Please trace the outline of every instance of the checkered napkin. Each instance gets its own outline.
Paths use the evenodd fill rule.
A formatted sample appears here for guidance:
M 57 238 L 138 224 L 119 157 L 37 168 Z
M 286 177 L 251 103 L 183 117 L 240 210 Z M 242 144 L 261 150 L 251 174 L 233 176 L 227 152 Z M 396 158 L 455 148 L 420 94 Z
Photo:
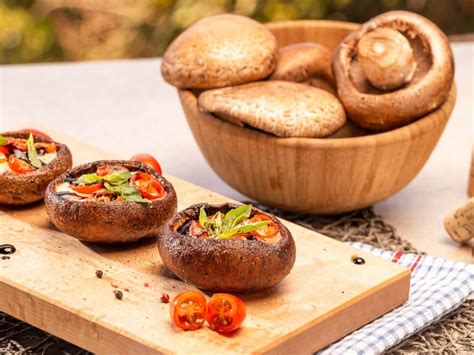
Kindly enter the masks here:
M 464 301 L 474 292 L 474 265 L 470 265 L 435 257 L 412 254 L 395 253 L 378 249 L 361 243 L 350 243 L 354 247 L 402 265 L 412 270 L 410 293 L 408 302 L 400 307 L 356 331 L 323 350 L 318 354 L 378 354 L 424 328 L 459 306 Z

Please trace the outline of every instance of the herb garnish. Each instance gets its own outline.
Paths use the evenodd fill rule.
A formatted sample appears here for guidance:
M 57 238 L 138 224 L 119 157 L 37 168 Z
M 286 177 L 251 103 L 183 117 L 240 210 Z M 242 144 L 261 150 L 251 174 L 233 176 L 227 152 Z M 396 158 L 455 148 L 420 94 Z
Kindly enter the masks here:
M 36 168 L 41 168 L 42 164 L 37 155 L 37 153 L 36 149 L 34 145 L 34 139 L 32 134 L 30 134 L 28 140 L 27 139 L 28 158 L 32 166 Z
M 133 202 L 149 204 L 151 201 L 142 197 L 137 189 L 126 182 L 122 184 L 115 186 L 105 181 L 104 186 L 107 190 L 117 193 L 126 201 L 133 201 Z
M 4 136 L 0 135 L 0 146 L 4 146 L 9 144 L 9 142 L 8 138 L 7 138 Z
M 271 221 L 251 222 L 246 222 L 250 217 L 252 209 L 252 205 L 243 205 L 233 209 L 232 209 L 225 214 L 218 212 L 212 216 L 208 217 L 203 207 L 200 208 L 199 215 L 199 222 L 211 238 L 220 239 L 226 239 L 241 233 L 249 233 L 271 223 Z

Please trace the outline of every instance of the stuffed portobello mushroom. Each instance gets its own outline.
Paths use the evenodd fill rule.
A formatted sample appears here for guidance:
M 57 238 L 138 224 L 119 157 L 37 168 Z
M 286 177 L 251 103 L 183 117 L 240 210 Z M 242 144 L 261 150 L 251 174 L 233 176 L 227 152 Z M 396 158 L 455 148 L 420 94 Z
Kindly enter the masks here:
M 202 289 L 219 292 L 228 292 L 249 293 L 271 288 L 280 282 L 290 273 L 295 261 L 296 250 L 294 241 L 288 229 L 274 217 L 248 205 L 239 206 L 234 204 L 211 205 L 203 203 L 193 205 L 174 216 L 162 230 L 158 240 L 159 251 L 163 262 L 168 269 L 185 282 L 189 282 Z
M 52 223 L 60 230 L 83 241 L 106 243 L 116 243 L 131 242 L 146 237 L 156 236 L 163 224 L 177 212 L 177 198 L 173 186 L 153 169 L 140 162 L 115 160 L 116 161 L 104 160 L 81 165 L 69 171 L 53 181 L 47 188 L 45 199 L 46 210 Z
M 9 205 L 15 205 L 19 206 L 35 202 L 43 199 L 47 187 L 50 182 L 71 168 L 72 164 L 72 157 L 70 151 L 66 145 L 52 141 L 52 140 L 39 135 L 17 131 L 0 133 L 0 204 Z

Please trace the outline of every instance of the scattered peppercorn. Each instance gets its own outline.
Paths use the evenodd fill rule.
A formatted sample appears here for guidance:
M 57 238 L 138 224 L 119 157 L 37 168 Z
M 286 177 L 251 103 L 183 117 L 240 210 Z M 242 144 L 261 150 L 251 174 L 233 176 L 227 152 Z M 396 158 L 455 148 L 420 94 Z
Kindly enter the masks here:
M 10 256 L 2 256 L 2 258 L 0 259 L 5 260 L 9 260 L 10 258 Z
M 96 274 L 97 278 L 101 279 L 103 275 L 103 271 L 101 270 L 97 270 L 95 274 Z
M 168 303 L 170 298 L 168 294 L 164 293 L 163 293 L 161 297 L 161 302 L 164 303 Z
M 352 257 L 352 262 L 357 265 L 360 265 L 365 264 L 365 260 L 361 257 L 355 256 Z
M 115 296 L 118 300 L 122 300 L 123 296 L 123 295 L 122 291 L 118 290 L 113 290 L 113 292 Z
M 144 285 L 144 287 L 149 287 L 149 283 L 147 282 L 145 282 Z

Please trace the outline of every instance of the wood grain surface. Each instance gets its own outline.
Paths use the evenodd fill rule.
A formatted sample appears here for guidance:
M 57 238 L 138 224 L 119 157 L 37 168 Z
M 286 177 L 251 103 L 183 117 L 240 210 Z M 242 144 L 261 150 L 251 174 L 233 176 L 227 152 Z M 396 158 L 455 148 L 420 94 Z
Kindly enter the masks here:
M 456 100 L 456 89 L 454 84 L 447 100 L 440 108 L 408 125 L 388 132 L 370 134 L 366 131 L 355 132 L 350 123 L 334 138 L 280 138 L 255 129 L 235 125 L 199 110 L 195 94 L 184 89 L 178 92 L 184 112 L 199 148 L 214 171 L 228 184 L 240 192 L 266 205 L 289 211 L 317 213 L 331 213 L 344 212 L 369 206 L 394 194 L 406 186 L 419 172 L 426 162 L 437 143 L 448 121 Z M 334 50 L 338 43 L 358 25 L 333 21 L 291 21 L 268 25 L 281 47 L 297 42 L 312 41 L 323 44 Z
M 230 336 L 222 336 L 206 328 L 192 332 L 184 332 L 174 327 L 169 320 L 169 306 L 160 302 L 160 294 L 167 293 L 172 297 L 179 292 L 193 288 L 170 275 L 162 266 L 154 239 L 119 247 L 94 245 L 81 242 L 56 230 L 49 222 L 43 206 L 40 202 L 33 206 L 15 209 L 0 208 L 0 243 L 13 243 L 18 250 L 7 260 L 0 260 L 0 310 L 91 351 L 98 353 L 132 353 L 136 354 L 173 353 L 311 353 L 338 339 L 405 302 L 408 296 L 410 276 L 409 270 L 371 255 L 356 250 L 346 245 L 288 222 L 284 222 L 293 234 L 297 248 L 297 259 L 294 269 L 284 281 L 272 290 L 243 297 L 248 307 L 248 316 L 242 329 Z M 196 202 L 224 202 L 226 198 L 178 179 L 167 176 L 177 190 L 180 209 Z M 67 143 L 71 149 L 76 164 L 115 156 L 58 134 L 52 134 L 56 139 Z M 363 265 L 356 265 L 350 259 L 355 255 L 363 257 L 367 262 Z M 112 295 L 115 289 L 123 290 L 124 298 L 120 301 Z M 95 272 L 99 269 L 105 273 L 102 279 L 97 278 Z

